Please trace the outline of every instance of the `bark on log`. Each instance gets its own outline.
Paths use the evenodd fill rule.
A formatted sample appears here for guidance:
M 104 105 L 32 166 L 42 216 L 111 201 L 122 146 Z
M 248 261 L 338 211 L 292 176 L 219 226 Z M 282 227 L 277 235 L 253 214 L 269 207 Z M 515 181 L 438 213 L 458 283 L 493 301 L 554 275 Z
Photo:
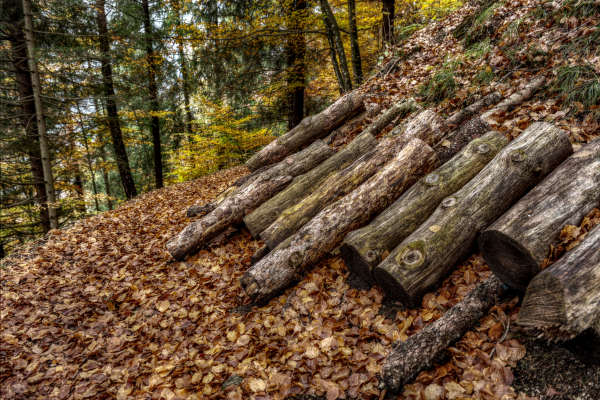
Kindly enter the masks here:
M 570 339 L 587 330 L 591 330 L 595 337 L 600 336 L 600 225 L 590 231 L 582 242 L 552 265 L 537 275 L 531 282 L 528 287 L 518 316 L 517 323 L 526 329 L 541 334 L 550 340 L 565 340 Z
M 429 146 L 419 139 L 413 139 L 402 151 L 379 172 L 349 194 L 324 209 L 292 236 L 247 271 L 242 278 L 241 282 L 248 296 L 256 302 L 264 302 L 278 293 L 300 277 L 304 270 L 315 263 L 328 252 L 339 245 L 346 233 L 367 223 L 373 215 L 383 210 L 422 175 L 430 171 L 436 163 L 435 153 Z
M 421 179 L 406 192 L 393 204 L 382 213 L 377 216 L 370 224 L 347 235 L 341 247 L 341 254 L 350 271 L 355 273 L 368 283 L 374 283 L 372 276 L 372 270 L 403 240 L 421 225 L 431 214 L 442 200 L 458 190 L 479 172 L 508 142 L 505 136 L 495 131 L 491 131 L 482 137 L 474 140 L 453 158 L 430 174 Z
M 552 244 L 558 242 L 561 229 L 566 225 L 578 225 L 582 218 L 600 203 L 600 138 L 584 147 L 569 158 L 481 234 L 479 242 L 484 258 L 494 273 L 505 283 L 514 288 L 524 290 L 531 279 L 539 272 Z
M 458 340 L 474 325 L 484 316 L 488 309 L 501 299 L 505 293 L 505 288 L 500 280 L 493 276 L 479 284 L 462 300 L 445 313 L 442 317 L 424 328 L 419 332 L 409 337 L 405 342 L 397 342 L 383 365 L 383 379 L 386 386 L 391 392 L 399 392 L 404 385 L 414 380 L 420 371 L 432 368 L 435 360 L 445 349 Z
M 500 93 L 496 92 L 487 95 L 470 105 L 455 113 L 446 120 L 447 124 L 452 127 L 457 127 L 463 122 L 472 118 L 479 113 L 481 109 L 495 104 L 501 101 L 502 97 Z
M 563 131 L 547 123 L 534 123 L 516 139 L 506 147 L 476 176 L 457 192 L 443 200 L 431 216 L 414 232 L 410 235 L 381 263 L 374 269 L 374 278 L 389 296 L 403 300 L 410 304 L 415 304 L 421 295 L 444 278 L 456 262 L 467 255 L 475 241 L 478 232 L 487 226 L 501 215 L 518 199 L 571 154 L 572 150 L 567 134 Z
M 299 176 L 295 177 L 291 184 L 283 190 L 263 203 L 243 219 L 245 225 L 254 238 L 274 221 L 281 212 L 293 204 L 309 192 L 311 188 L 318 186 L 327 176 L 333 172 L 346 166 L 360 156 L 376 146 L 377 141 L 373 135 L 366 133 L 358 136 L 345 147 L 308 172 Z
M 532 97 L 535 92 L 541 88 L 545 84 L 546 78 L 543 76 L 538 76 L 528 83 L 520 90 L 514 93 L 494 107 L 481 115 L 481 118 L 486 121 L 494 114 L 504 111 L 507 111 Z
M 425 110 L 407 123 L 402 134 L 386 137 L 380 141 L 374 149 L 362 156 L 346 168 L 327 177 L 327 179 L 311 193 L 295 204 L 283 211 L 275 221 L 261 233 L 260 237 L 270 249 L 274 248 L 295 232 L 326 206 L 330 204 L 354 190 L 370 177 L 378 171 L 402 149 L 412 138 L 417 138 L 432 146 L 444 135 L 444 122 L 436 113 L 430 110 Z M 383 129 L 393 118 L 385 114 L 372 125 L 379 130 Z
M 360 90 L 355 90 L 343 96 L 321 112 L 315 115 L 304 118 L 298 125 L 288 132 L 270 143 L 249 159 L 246 165 L 250 170 L 255 170 L 265 165 L 272 164 L 281 160 L 290 154 L 296 152 L 313 141 L 324 137 L 348 119 L 364 110 L 364 95 Z

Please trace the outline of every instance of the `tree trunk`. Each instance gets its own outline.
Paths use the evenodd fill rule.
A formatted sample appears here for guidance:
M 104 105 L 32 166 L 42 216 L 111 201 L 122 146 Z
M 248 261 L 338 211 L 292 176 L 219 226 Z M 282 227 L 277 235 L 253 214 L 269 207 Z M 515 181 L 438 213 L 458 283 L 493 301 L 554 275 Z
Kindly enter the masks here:
M 110 55 L 110 44 L 105 11 L 105 0 L 96 0 L 97 23 L 99 34 L 99 45 L 103 83 L 103 88 L 106 104 L 107 121 L 112 140 L 117 165 L 126 197 L 130 199 L 136 196 L 137 192 L 131 172 L 119 121 L 115 96 Z
M 333 44 L 338 58 L 340 74 L 343 82 L 344 93 L 352 89 L 352 85 L 349 72 L 347 60 L 343 43 L 338 25 L 332 10 L 327 0 L 320 0 L 321 10 L 324 16 L 324 23 L 325 23 L 327 32 L 331 34 Z
M 425 221 L 444 198 L 457 191 L 479 172 L 509 141 L 501 134 L 491 130 L 484 136 L 474 140 L 459 153 L 436 170 L 420 180 L 407 191 L 392 205 L 379 215 L 368 225 L 349 234 L 345 239 L 341 248 L 341 254 L 350 271 L 355 273 L 368 283 L 373 283 L 372 271 L 390 252 Z
M 443 279 L 456 263 L 469 253 L 479 231 L 486 227 L 501 215 L 518 199 L 571 154 L 572 148 L 566 133 L 550 124 L 544 123 L 534 123 L 516 139 L 506 147 L 484 168 L 459 191 L 444 199 L 431 216 L 415 231 L 393 250 L 389 256 L 374 269 L 374 278 L 390 297 L 401 299 L 409 304 L 416 304 L 422 294 L 436 285 Z
M 370 133 L 362 134 L 357 137 L 345 147 L 311 170 L 304 174 L 294 178 L 293 182 L 285 189 L 261 205 L 255 210 L 244 218 L 244 224 L 255 238 L 276 219 L 282 211 L 294 204 L 305 196 L 314 188 L 317 187 L 332 173 L 343 168 L 375 146 L 377 141 Z
M 307 222 L 323 208 L 349 193 L 378 171 L 390 160 L 400 152 L 404 146 L 414 138 L 418 138 L 431 145 L 439 140 L 443 135 L 443 120 L 432 111 L 426 110 L 407 123 L 403 134 L 390 136 L 380 140 L 375 148 L 362 156 L 346 168 L 328 176 L 326 180 L 307 196 L 282 212 L 277 219 L 260 234 L 261 238 L 269 248 L 273 249 Z M 386 112 L 366 130 L 371 134 L 375 134 L 392 121 L 402 108 L 403 104 L 399 104 Z
M 353 91 L 342 97 L 318 114 L 304 118 L 297 126 L 282 136 L 273 141 L 253 156 L 245 165 L 252 171 L 267 165 L 275 163 L 306 146 L 315 140 L 324 137 L 348 119 L 364 110 L 364 103 L 363 105 L 364 94 L 358 91 Z
M 105 191 L 107 203 L 107 208 L 112 211 L 113 207 L 112 196 L 110 185 L 110 181 L 108 172 L 106 168 L 107 163 L 106 152 L 103 143 L 100 148 L 100 152 L 102 161 L 102 174 L 105 187 Z
M 352 64 L 355 84 L 358 86 L 362 83 L 363 79 L 363 75 L 358 34 L 356 20 L 355 0 L 348 0 L 348 12 L 350 32 L 350 40 L 351 48 Z
M 453 343 L 460 339 L 464 334 L 484 316 L 489 309 L 503 297 L 505 290 L 500 280 L 493 276 L 479 284 L 462 300 L 445 313 L 442 317 L 427 326 L 417 333 L 409 337 L 406 341 L 396 343 L 384 364 L 382 373 L 385 384 L 389 391 L 394 392 L 400 391 L 404 385 L 414 380 L 420 371 L 432 368 L 436 359 Z
M 325 15 L 323 15 L 323 21 L 326 31 L 329 47 L 330 56 L 332 65 L 338 84 L 340 94 L 344 94 L 348 90 L 345 82 L 342 76 L 338 61 L 333 37 L 333 33 Z
M 291 181 L 293 177 L 307 171 L 327 158 L 333 151 L 320 140 L 300 152 L 292 155 L 265 171 L 224 197 L 213 210 L 201 219 L 190 224 L 181 232 L 167 243 L 167 249 L 175 259 L 182 259 L 188 254 L 196 250 L 230 225 L 241 222 L 243 217 L 283 188 Z
M 286 45 L 287 61 L 288 71 L 287 84 L 289 108 L 288 117 L 288 129 L 290 130 L 300 123 L 304 115 L 305 70 L 305 60 L 306 44 L 304 35 L 307 4 L 305 0 L 292 0 L 292 8 L 289 16 L 288 29 L 293 32 L 288 39 Z
M 343 238 L 348 232 L 365 224 L 376 214 L 384 209 L 423 174 L 431 170 L 436 162 L 435 153 L 427 144 L 418 139 L 413 139 L 380 171 L 351 193 L 325 208 L 295 234 L 289 238 L 247 271 L 242 278 L 241 283 L 247 295 L 256 302 L 263 302 L 272 297 L 298 279 L 305 270 L 316 263 L 320 258 L 340 244 Z
M 180 69 L 182 76 L 182 88 L 184 100 L 185 122 L 186 132 L 189 138 L 193 131 L 192 121 L 194 120 L 190 105 L 189 82 L 189 74 L 185 55 L 184 46 L 181 33 L 177 31 L 177 40 L 178 54 L 180 65 Z M 181 24 L 180 10 L 181 8 L 181 2 L 177 1 L 173 4 L 176 8 L 177 6 L 176 21 L 178 28 Z
M 394 35 L 393 28 L 394 30 L 395 7 L 395 0 L 382 0 L 382 38 L 384 43 L 390 44 L 390 45 L 394 43 Z
M 48 212 L 50 227 L 54 229 L 58 228 L 58 219 L 57 215 L 53 173 L 51 165 L 49 144 L 46 133 L 46 126 L 43 106 L 41 99 L 41 86 L 35 54 L 35 45 L 33 29 L 31 5 L 30 0 L 22 0 L 24 19 L 24 30 L 25 42 L 27 50 L 27 57 L 32 90 L 40 149 L 40 153 L 46 196 L 48 200 Z
M 97 188 L 95 171 L 93 166 L 92 157 L 91 153 L 90 153 L 88 136 L 81 116 L 82 114 L 80 107 L 79 102 L 76 102 L 76 106 L 78 114 L 78 120 L 80 128 L 86 154 L 86 162 L 91 178 L 92 189 L 94 196 L 94 202 L 96 211 L 100 213 L 100 208 L 98 200 L 98 192 Z
M 595 337 L 600 336 L 600 315 L 598 307 L 600 303 L 600 226 L 595 226 L 579 245 L 567 253 L 555 263 L 534 277 L 528 287 L 518 316 L 517 323 L 528 330 L 542 335 L 551 340 L 565 340 L 570 339 L 587 330 L 591 330 Z
M 561 229 L 566 225 L 578 225 L 582 218 L 600 203 L 600 138 L 576 152 L 481 234 L 479 242 L 482 253 L 489 266 L 502 281 L 513 288 L 524 290 L 531 279 L 542 269 L 544 260 L 547 256 L 551 245 L 558 242 Z

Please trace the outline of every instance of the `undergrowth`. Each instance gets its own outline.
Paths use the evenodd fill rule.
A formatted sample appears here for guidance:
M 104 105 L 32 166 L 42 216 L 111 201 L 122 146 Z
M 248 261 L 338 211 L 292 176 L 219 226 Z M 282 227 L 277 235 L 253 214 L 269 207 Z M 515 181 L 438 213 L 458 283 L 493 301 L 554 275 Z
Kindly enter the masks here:
M 427 103 L 438 103 L 453 96 L 455 93 L 458 86 L 455 79 L 455 73 L 457 65 L 457 61 L 451 61 L 445 63 L 440 70 L 433 75 L 427 82 L 420 86 L 419 91 L 419 95 L 423 97 L 423 101 Z
M 587 63 L 582 65 L 566 66 L 560 67 L 557 71 L 553 89 L 564 97 L 567 104 L 579 103 L 587 108 L 600 104 L 600 77 L 593 67 Z

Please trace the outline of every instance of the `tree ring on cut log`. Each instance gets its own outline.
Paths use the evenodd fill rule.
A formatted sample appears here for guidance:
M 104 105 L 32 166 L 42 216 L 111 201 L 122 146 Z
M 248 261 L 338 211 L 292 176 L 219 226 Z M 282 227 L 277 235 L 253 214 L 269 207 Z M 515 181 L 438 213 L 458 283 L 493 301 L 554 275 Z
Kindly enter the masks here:
M 446 209 L 455 206 L 457 203 L 457 199 L 454 197 L 446 197 L 441 203 L 442 207 Z
M 431 186 L 438 184 L 440 179 L 439 175 L 435 173 L 431 173 L 425 177 L 425 183 L 429 184 L 427 185 L 433 185 Z
M 486 154 L 491 150 L 490 146 L 486 143 L 480 143 L 476 148 L 476 152 L 480 154 Z
M 496 268 L 494 272 L 501 280 L 510 286 L 521 290 L 525 290 L 524 282 L 529 282 L 539 270 L 538 264 L 528 250 L 516 241 L 496 230 L 489 230 L 482 233 L 479 240 L 479 245 L 482 252 L 485 256 L 486 262 L 490 265 L 497 265 L 501 268 Z
M 396 271 L 389 272 L 384 269 L 380 268 L 376 268 L 373 272 L 373 277 L 375 281 L 384 291 L 387 295 L 396 300 L 399 300 L 408 305 L 412 306 L 416 306 L 416 304 L 413 304 L 412 300 L 408 294 L 404 289 L 398 282 L 393 275 Z M 394 266 L 394 270 L 395 268 L 398 266 Z

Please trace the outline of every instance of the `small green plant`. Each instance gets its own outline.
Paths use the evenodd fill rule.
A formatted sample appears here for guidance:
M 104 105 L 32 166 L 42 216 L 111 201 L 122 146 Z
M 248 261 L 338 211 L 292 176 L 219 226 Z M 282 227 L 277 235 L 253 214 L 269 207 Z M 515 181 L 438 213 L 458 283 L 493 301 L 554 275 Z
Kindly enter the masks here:
M 397 43 L 400 43 L 404 41 L 410 37 L 413 33 L 421 29 L 424 25 L 422 24 L 414 23 L 416 24 L 404 25 L 406 26 L 401 26 L 397 31 L 396 37 Z
M 475 82 L 481 85 L 486 85 L 490 83 L 495 77 L 495 75 L 493 71 L 489 65 L 488 65 L 477 73 L 474 78 Z
M 567 103 L 573 103 L 577 102 L 588 108 L 592 106 L 600 104 L 600 77 L 593 67 L 587 63 L 586 65 L 564 66 L 558 69 L 556 78 L 553 87 L 555 91 L 561 94 L 565 97 Z
M 600 3 L 594 0 L 565 0 L 558 11 L 558 15 L 570 16 L 574 16 L 580 18 L 588 17 L 600 14 Z
M 481 41 L 474 44 L 465 51 L 465 57 L 469 59 L 479 59 L 483 57 L 490 52 L 491 48 L 490 38 L 488 37 Z
M 457 61 L 450 61 L 452 62 L 445 63 L 440 70 L 433 75 L 430 79 L 419 88 L 419 95 L 422 96 L 424 101 L 428 103 L 438 103 L 453 96 L 457 88 L 457 84 L 454 75 L 457 63 Z

